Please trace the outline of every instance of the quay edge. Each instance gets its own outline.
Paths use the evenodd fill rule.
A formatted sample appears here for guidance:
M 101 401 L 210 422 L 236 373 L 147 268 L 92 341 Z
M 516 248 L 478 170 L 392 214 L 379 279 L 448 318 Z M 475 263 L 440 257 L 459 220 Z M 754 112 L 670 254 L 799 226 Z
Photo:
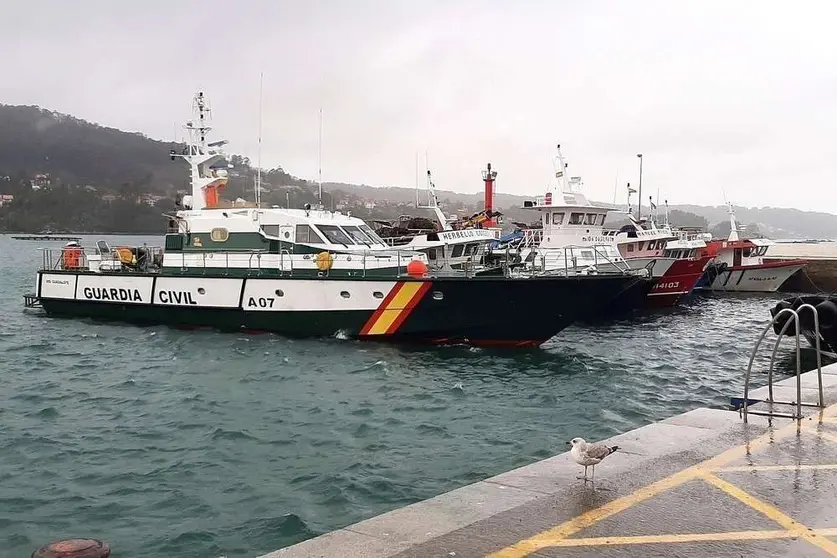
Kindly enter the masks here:
M 597 467 L 595 489 L 575 477 L 583 471 L 566 452 L 264 555 L 258 558 L 362 557 L 367 558 L 437 556 L 509 558 L 532 555 L 547 556 L 600 556 L 605 543 L 608 556 L 671 556 L 716 556 L 727 549 L 732 555 L 787 556 L 804 552 L 817 543 L 837 545 L 820 536 L 802 536 L 780 527 L 791 514 L 797 522 L 822 527 L 834 490 L 816 490 L 794 476 L 815 474 L 834 487 L 837 466 L 837 364 L 822 367 L 826 410 L 806 407 L 806 418 L 799 422 L 753 415 L 745 425 L 737 411 L 700 408 L 603 440 L 621 448 Z M 816 401 L 816 370 L 802 374 L 803 401 Z M 795 376 L 773 384 L 778 399 L 795 392 Z M 751 391 L 753 399 L 765 398 L 767 387 Z M 828 525 L 821 534 L 837 536 L 837 525 Z M 566 440 L 555 440 L 555 448 L 566 448 Z M 826 436 L 822 447 L 814 441 L 816 436 Z M 833 434 L 819 433 L 824 428 L 833 429 Z M 752 411 L 765 404 L 751 405 Z

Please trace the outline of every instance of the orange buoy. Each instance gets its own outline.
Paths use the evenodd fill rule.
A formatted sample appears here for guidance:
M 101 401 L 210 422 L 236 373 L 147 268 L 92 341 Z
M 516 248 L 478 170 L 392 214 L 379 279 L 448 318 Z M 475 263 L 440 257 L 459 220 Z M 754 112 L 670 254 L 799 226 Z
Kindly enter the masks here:
M 31 558 L 109 558 L 111 551 L 109 545 L 105 542 L 93 539 L 69 539 L 50 543 L 40 548 L 31 554 Z
M 428 270 L 428 266 L 424 262 L 420 260 L 412 260 L 407 264 L 406 269 L 409 276 L 416 277 L 421 277 L 427 274 Z

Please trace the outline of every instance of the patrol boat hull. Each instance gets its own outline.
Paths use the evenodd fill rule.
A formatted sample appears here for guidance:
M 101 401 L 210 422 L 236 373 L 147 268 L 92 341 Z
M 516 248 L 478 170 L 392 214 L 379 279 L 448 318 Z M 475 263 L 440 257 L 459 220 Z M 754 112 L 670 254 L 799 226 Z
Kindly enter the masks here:
M 513 278 L 497 277 L 403 277 L 389 280 L 179 276 L 133 273 L 101 273 L 58 271 L 38 271 L 36 299 L 49 315 L 83 317 L 147 325 L 158 324 L 180 327 L 206 327 L 228 330 L 266 331 L 294 337 L 340 336 L 372 340 L 536 347 L 588 313 L 602 311 L 625 290 L 633 290 L 641 279 L 628 275 Z

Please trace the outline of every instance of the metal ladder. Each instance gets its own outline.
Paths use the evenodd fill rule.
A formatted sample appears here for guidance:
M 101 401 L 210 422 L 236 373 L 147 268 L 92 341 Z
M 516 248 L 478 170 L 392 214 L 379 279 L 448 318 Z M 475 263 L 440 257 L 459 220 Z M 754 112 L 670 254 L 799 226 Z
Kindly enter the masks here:
M 760 336 L 752 351 L 745 377 L 743 403 L 741 408 L 744 423 L 747 423 L 748 414 L 802 420 L 802 406 L 824 408 L 824 404 L 818 311 L 814 306 L 806 303 L 801 305 L 795 310 L 788 308 L 782 309 L 773 317 Z M 815 337 L 815 348 L 817 355 L 818 387 L 818 403 L 803 403 L 801 393 L 800 325 L 799 312 L 808 307 L 812 312 L 814 317 Z M 791 323 L 795 323 L 796 365 L 796 401 L 775 401 L 773 397 L 773 372 L 775 360 L 779 345 L 785 332 Z M 788 320 L 779 333 L 772 352 L 768 374 L 768 398 L 764 400 L 750 400 L 749 395 L 749 386 L 752 368 L 754 360 L 761 343 L 778 318 L 785 313 L 790 313 L 794 321 Z M 773 412 L 772 405 L 781 405 L 796 406 L 796 413 L 783 413 Z M 772 408 L 768 411 L 748 411 L 748 406 L 752 403 L 769 403 Z

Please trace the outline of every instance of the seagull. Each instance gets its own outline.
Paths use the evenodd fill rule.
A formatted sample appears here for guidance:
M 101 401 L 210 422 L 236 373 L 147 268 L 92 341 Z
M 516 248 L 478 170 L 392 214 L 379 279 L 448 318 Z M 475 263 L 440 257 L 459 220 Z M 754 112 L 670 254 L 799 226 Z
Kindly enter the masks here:
M 620 446 L 613 446 L 609 447 L 604 444 L 595 443 L 589 445 L 583 438 L 577 437 L 566 443 L 572 446 L 570 453 L 576 463 L 583 465 L 585 469 L 583 477 L 576 477 L 579 479 L 583 479 L 585 483 L 589 480 L 593 482 L 595 471 L 595 466 L 605 459 L 609 455 L 618 450 Z M 587 467 L 592 467 L 592 473 L 591 478 L 587 479 Z

